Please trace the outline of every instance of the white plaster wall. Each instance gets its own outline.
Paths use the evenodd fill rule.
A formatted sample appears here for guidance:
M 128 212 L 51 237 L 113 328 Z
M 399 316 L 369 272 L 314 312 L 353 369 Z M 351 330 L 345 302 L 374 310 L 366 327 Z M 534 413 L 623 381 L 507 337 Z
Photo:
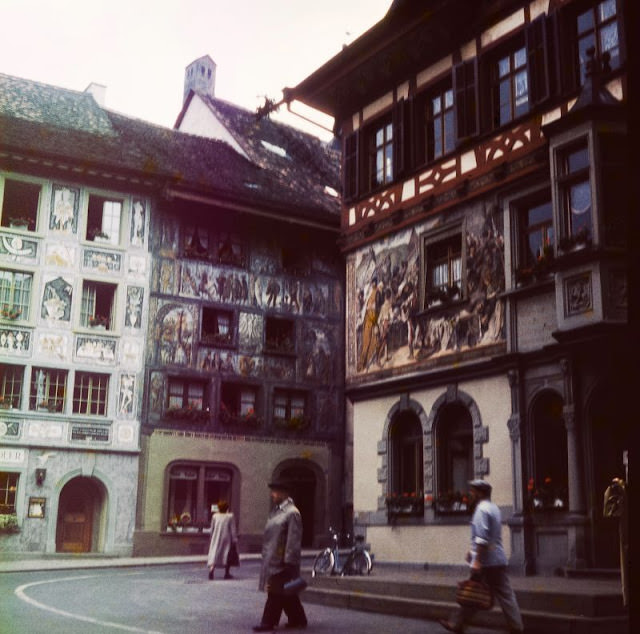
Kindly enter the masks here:
M 199 96 L 194 95 L 187 110 L 184 115 L 179 127 L 179 131 L 199 136 L 220 140 L 227 143 L 240 154 L 248 158 L 246 154 L 241 147 L 210 109 Z

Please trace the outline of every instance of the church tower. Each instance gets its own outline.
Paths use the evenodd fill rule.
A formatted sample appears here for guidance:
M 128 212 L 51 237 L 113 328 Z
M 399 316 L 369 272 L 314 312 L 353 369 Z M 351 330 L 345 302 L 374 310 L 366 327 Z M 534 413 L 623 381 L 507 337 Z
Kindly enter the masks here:
M 216 65 L 214 61 L 207 55 L 206 55 L 194 61 L 186 67 L 185 72 L 183 99 L 183 104 L 191 90 L 198 94 L 211 97 L 215 97 L 215 87 Z

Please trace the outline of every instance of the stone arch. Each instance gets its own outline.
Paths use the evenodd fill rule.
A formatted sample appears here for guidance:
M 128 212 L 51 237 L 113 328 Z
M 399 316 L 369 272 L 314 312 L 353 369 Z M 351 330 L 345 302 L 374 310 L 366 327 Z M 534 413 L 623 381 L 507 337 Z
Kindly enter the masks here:
M 292 483 L 293 489 L 292 496 L 302 515 L 303 527 L 303 547 L 314 547 L 322 540 L 327 527 L 323 524 L 328 516 L 327 511 L 328 505 L 325 476 L 321 467 L 311 460 L 305 459 L 287 459 L 278 464 L 273 473 L 273 479 L 283 479 L 288 480 Z
M 434 445 L 435 424 L 438 416 L 445 406 L 456 403 L 462 405 L 469 413 L 471 417 L 473 434 L 474 477 L 483 477 L 489 473 L 489 459 L 483 456 L 483 445 L 488 442 L 489 436 L 488 427 L 482 425 L 482 420 L 479 409 L 473 398 L 465 392 L 458 389 L 456 385 L 449 385 L 445 393 L 436 399 L 429 413 L 425 433 L 430 438 L 428 452 L 425 445 L 425 495 L 435 495 L 434 471 L 436 459 Z M 427 471 L 432 475 L 428 481 L 426 476 Z
M 46 552 L 56 552 L 61 542 L 61 536 L 60 532 L 63 528 L 65 508 L 65 497 L 64 493 L 68 486 L 81 488 L 85 490 L 86 499 L 92 503 L 92 517 L 91 534 L 88 538 L 88 545 L 87 552 L 95 552 L 108 553 L 113 549 L 116 517 L 113 511 L 115 496 L 113 484 L 107 475 L 94 468 L 91 460 L 87 460 L 83 466 L 66 473 L 55 485 L 55 494 L 51 499 L 50 517 L 54 519 L 48 523 L 47 545 Z

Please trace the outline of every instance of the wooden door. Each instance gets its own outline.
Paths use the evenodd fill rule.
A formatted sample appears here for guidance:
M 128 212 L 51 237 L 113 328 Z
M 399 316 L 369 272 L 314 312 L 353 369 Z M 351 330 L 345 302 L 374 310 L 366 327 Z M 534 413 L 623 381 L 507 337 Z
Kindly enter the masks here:
M 80 480 L 71 482 L 61 491 L 58 520 L 57 551 L 62 552 L 80 553 L 91 551 L 93 527 L 93 509 L 94 501 L 93 488 L 86 482 Z

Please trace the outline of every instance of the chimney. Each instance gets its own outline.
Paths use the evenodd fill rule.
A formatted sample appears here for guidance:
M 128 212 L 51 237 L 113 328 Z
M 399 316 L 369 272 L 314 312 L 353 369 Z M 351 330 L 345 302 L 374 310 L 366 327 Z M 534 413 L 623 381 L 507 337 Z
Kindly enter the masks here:
M 183 101 L 184 103 L 190 91 L 204 97 L 215 98 L 215 87 L 216 65 L 214 61 L 207 55 L 206 55 L 190 63 L 185 70 Z
M 106 101 L 106 86 L 93 82 L 83 91 L 86 93 L 91 94 L 99 106 L 105 107 Z

